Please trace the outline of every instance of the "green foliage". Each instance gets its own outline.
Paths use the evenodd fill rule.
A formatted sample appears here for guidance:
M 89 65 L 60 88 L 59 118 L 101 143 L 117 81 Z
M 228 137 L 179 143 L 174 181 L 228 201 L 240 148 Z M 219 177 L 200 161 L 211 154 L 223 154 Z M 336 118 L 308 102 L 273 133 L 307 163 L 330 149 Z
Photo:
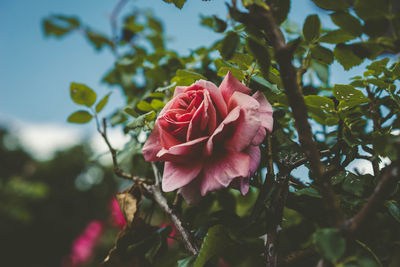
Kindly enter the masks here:
M 177 8 L 182 9 L 183 5 L 185 4 L 186 0 L 163 0 L 164 2 L 169 3 L 173 3 Z
M 82 124 L 90 122 L 93 117 L 89 112 L 82 110 L 80 110 L 73 113 L 69 116 L 67 120 L 68 122 Z
M 226 60 L 228 60 L 232 58 L 238 45 L 239 45 L 240 40 L 238 34 L 235 32 L 228 32 L 225 38 L 223 39 L 220 50 L 219 50 L 222 57 Z
M 223 225 L 217 225 L 210 227 L 205 237 L 202 245 L 193 266 L 196 267 L 201 267 L 205 265 L 212 257 L 219 254 L 224 251 L 229 243 L 229 239 Z
M 339 230 L 335 229 L 331 229 L 327 228 L 328 229 L 320 229 L 315 232 L 313 236 L 313 242 L 317 250 L 324 258 L 335 262 L 340 259 L 343 255 L 346 249 L 346 240 L 341 235 Z
M 310 42 L 311 42 L 315 40 L 319 37 L 321 28 L 321 23 L 319 18 L 318 15 L 309 15 L 306 19 L 303 26 L 303 34 L 305 41 Z
M 246 46 L 249 51 L 254 58 L 256 59 L 259 66 L 262 74 L 265 79 L 269 76 L 270 70 L 271 61 L 271 57 L 267 48 L 261 43 L 253 38 L 252 39 L 251 37 L 246 39 Z
M 85 106 L 90 107 L 95 103 L 96 99 L 96 94 L 92 89 L 87 86 L 83 84 L 75 83 L 71 83 L 70 86 L 70 95 L 72 99 L 76 104 Z
M 79 20 L 75 17 L 71 17 L 62 15 L 55 15 L 47 18 L 43 20 L 43 26 L 44 32 L 46 36 L 50 36 L 61 37 L 74 30 L 78 28 L 79 28 L 80 24 Z
M 339 0 L 335 1 L 325 0 L 312 0 L 317 6 L 323 9 L 329 10 L 333 10 L 335 11 L 339 10 L 343 10 L 347 8 L 348 6 L 348 4 L 346 0 Z

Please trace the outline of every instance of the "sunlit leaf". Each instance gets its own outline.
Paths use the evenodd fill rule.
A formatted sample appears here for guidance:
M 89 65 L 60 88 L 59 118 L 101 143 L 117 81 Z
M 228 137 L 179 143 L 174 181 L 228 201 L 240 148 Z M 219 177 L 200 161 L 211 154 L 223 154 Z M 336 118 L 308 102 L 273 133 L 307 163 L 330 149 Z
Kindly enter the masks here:
M 109 97 L 112 94 L 110 93 L 109 93 L 103 97 L 97 104 L 95 108 L 96 112 L 97 113 L 98 113 L 104 108 L 108 101 Z
M 72 82 L 70 85 L 70 95 L 72 99 L 76 104 L 83 105 L 90 107 L 95 103 L 96 99 L 96 94 L 92 89 L 87 86 L 86 85 Z
M 82 110 L 80 110 L 73 113 L 69 116 L 67 120 L 68 122 L 82 124 L 90 122 L 93 117 L 89 112 Z

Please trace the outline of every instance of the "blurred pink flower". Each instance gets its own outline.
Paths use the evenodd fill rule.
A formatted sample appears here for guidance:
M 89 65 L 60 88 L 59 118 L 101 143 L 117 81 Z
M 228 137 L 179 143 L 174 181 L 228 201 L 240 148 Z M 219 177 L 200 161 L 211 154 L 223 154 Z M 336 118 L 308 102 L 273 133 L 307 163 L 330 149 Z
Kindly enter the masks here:
M 170 247 L 176 243 L 176 239 L 175 239 L 178 233 L 176 227 L 171 223 L 170 223 L 167 222 L 163 223 L 158 227 L 163 228 L 169 226 L 173 229 L 167 238 L 167 243 L 168 247 Z
M 92 256 L 95 247 L 98 242 L 103 231 L 104 226 L 102 222 L 98 220 L 94 220 L 89 223 L 81 234 L 73 241 L 71 254 L 68 257 L 62 264 L 63 267 L 71 267 L 82 266 L 88 262 Z
M 121 228 L 125 226 L 126 225 L 126 221 L 116 198 L 112 198 L 111 202 L 110 203 L 110 209 L 112 218 L 112 222 L 115 227 Z

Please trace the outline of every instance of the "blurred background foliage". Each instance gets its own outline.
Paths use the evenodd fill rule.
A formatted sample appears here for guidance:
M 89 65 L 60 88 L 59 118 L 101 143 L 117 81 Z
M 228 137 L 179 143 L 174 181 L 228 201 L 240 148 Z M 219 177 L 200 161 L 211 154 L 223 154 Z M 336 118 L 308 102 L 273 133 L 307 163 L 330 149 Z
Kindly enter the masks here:
M 383 158 L 394 162 L 397 158 L 394 144 L 400 127 L 400 102 L 398 84 L 400 65 L 393 56 L 399 52 L 400 20 L 399 1 L 345 1 L 312 1 L 324 12 L 328 12 L 337 29 L 325 29 L 317 15 L 309 15 L 303 25 L 294 25 L 286 19 L 291 1 L 271 1 L 265 2 L 274 8 L 274 16 L 294 50 L 294 63 L 300 74 L 297 79 L 301 85 L 318 149 L 331 152 L 322 159 L 327 166 L 336 166 L 330 178 L 345 215 L 351 217 L 362 207 L 381 178 Z M 110 19 L 113 31 L 109 35 L 84 22 L 84 18 L 62 15 L 52 15 L 43 19 L 43 30 L 47 37 L 64 38 L 71 34 L 82 34 L 95 50 L 111 49 L 115 57 L 115 63 L 107 73 L 99 74 L 99 79 L 110 86 L 119 88 L 125 97 L 127 105 L 117 108 L 112 115 L 100 114 L 110 95 L 98 97 L 94 90 L 82 84 L 71 83 L 71 99 L 82 107 L 67 119 L 74 123 L 87 123 L 105 116 L 109 127 L 120 127 L 131 139 L 118 154 L 118 160 L 125 171 L 144 177 L 154 178 L 151 166 L 142 158 L 141 149 L 153 125 L 156 115 L 170 98 L 176 85 L 189 85 L 200 78 L 219 84 L 228 71 L 255 91 L 261 90 L 273 105 L 275 122 L 272 143 L 275 163 L 294 162 L 305 157 L 299 145 L 292 112 L 288 103 L 273 49 L 259 21 L 248 15 L 254 6 L 263 7 L 262 1 L 246 0 L 239 8 L 229 4 L 229 18 L 201 17 L 201 25 L 221 35 L 221 39 L 209 46 L 194 47 L 190 54 L 183 56 L 167 48 L 162 21 L 149 11 L 136 9 L 123 16 L 118 15 L 126 1 L 120 0 Z M 37 161 L 24 151 L 12 134 L 3 129 L 1 133 L 0 189 L 1 249 L 5 266 L 44 266 L 73 265 L 68 259 L 75 240 L 93 220 L 99 220 L 105 229 L 89 258 L 76 266 L 96 266 L 106 258 L 120 229 L 114 225 L 110 204 L 116 192 L 129 188 L 130 184 L 115 178 L 110 164 L 100 165 L 97 160 L 110 155 L 93 155 L 86 143 L 57 153 L 51 161 Z M 198 257 L 190 256 L 174 235 L 168 219 L 149 198 L 135 199 L 138 210 L 133 221 L 119 233 L 114 249 L 109 255 L 108 266 L 263 266 L 264 241 L 260 238 L 271 223 L 270 214 L 279 183 L 274 184 L 266 197 L 260 201 L 260 192 L 265 179 L 266 147 L 263 143 L 261 166 L 252 179 L 250 192 L 245 197 L 230 188 L 205 196 L 198 205 L 190 206 L 180 202 L 176 207 L 194 231 L 201 248 Z M 305 251 L 307 256 L 299 259 L 295 266 L 314 266 L 322 256 L 336 266 L 400 266 L 400 196 L 398 183 L 357 239 L 346 239 L 335 229 L 329 228 L 318 188 L 310 180 L 307 162 L 298 179 L 291 176 L 281 229 L 279 260 L 283 259 L 294 251 Z M 351 84 L 333 86 L 329 80 L 329 67 L 335 59 L 346 70 L 368 61 L 365 72 L 353 78 Z M 352 162 L 360 159 L 372 162 L 374 174 L 365 174 L 349 168 Z M 170 0 L 178 9 L 183 7 L 185 0 Z M 172 204 L 176 198 L 174 191 L 165 195 Z M 255 213 L 260 205 L 266 207 Z

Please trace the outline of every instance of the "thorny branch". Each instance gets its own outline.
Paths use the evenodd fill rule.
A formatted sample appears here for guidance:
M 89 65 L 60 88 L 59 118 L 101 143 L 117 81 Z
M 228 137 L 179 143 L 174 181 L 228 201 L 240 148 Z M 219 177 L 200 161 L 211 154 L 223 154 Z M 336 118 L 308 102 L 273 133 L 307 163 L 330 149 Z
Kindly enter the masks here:
M 312 175 L 315 181 L 324 200 L 324 203 L 327 209 L 327 213 L 331 216 L 330 220 L 332 224 L 340 225 L 342 219 L 342 213 L 339 207 L 339 203 L 331 185 L 329 178 L 325 174 L 325 167 L 321 160 L 321 156 L 312 135 L 311 127 L 308 121 L 307 108 L 297 80 L 297 72 L 292 63 L 293 57 L 293 48 L 287 44 L 282 32 L 276 23 L 272 13 L 260 7 L 255 6 L 250 9 L 250 15 L 263 27 L 274 50 L 275 58 L 278 64 L 282 80 L 288 100 L 290 106 L 292 110 L 295 121 L 295 125 L 298 133 L 300 142 L 310 163 Z
M 187 227 L 175 210 L 170 207 L 166 199 L 163 195 L 160 188 L 159 179 L 160 179 L 158 171 L 154 163 L 152 166 L 155 174 L 156 181 L 155 185 L 152 180 L 147 179 L 132 175 L 128 173 L 123 172 L 119 166 L 117 159 L 117 152 L 112 146 L 108 139 L 107 135 L 106 126 L 106 119 L 103 119 L 103 129 L 100 128 L 100 124 L 97 117 L 95 115 L 97 127 L 97 131 L 100 133 L 108 147 L 109 150 L 112 156 L 113 164 L 115 173 L 122 178 L 131 180 L 135 183 L 142 185 L 142 189 L 143 187 L 148 195 L 149 194 L 165 213 L 168 214 L 182 238 L 184 244 L 188 251 L 194 255 L 198 253 L 199 249 L 195 241 Z

